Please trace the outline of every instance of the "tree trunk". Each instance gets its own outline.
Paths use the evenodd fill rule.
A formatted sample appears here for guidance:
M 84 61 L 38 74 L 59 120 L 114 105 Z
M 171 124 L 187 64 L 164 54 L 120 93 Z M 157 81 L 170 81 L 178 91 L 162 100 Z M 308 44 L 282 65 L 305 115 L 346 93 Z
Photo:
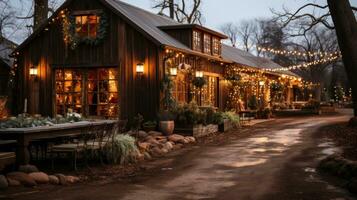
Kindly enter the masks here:
M 174 19 L 174 0 L 169 0 L 169 6 L 170 14 L 170 18 Z
M 352 10 L 350 4 L 348 0 L 327 0 L 328 4 L 335 27 L 339 45 L 341 52 L 342 52 L 343 60 L 346 71 L 352 90 L 352 97 L 353 101 L 354 115 L 357 116 L 357 80 L 355 76 L 357 73 L 357 22 Z
M 34 0 L 34 23 L 33 29 L 36 30 L 42 23 L 44 21 L 48 18 L 49 7 L 48 6 L 48 0 Z

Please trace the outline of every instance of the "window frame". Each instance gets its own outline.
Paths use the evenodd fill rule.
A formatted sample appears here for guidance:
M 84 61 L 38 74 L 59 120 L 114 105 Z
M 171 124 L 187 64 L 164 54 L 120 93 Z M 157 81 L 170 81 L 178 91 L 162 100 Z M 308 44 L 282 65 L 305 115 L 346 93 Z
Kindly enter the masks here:
M 212 37 L 212 51 L 213 55 L 221 55 L 221 42 L 219 38 L 217 37 Z
M 87 117 L 98 118 L 118 118 L 120 115 L 120 84 L 119 69 L 114 66 L 110 66 L 82 68 L 76 68 L 65 66 L 67 67 L 55 67 L 53 72 L 53 86 L 54 90 L 53 101 L 54 114 L 64 114 L 70 109 L 75 106 L 80 106 L 80 113 Z M 75 89 L 70 89 L 74 91 L 66 92 L 64 87 L 67 80 L 67 82 L 71 81 L 72 83 L 75 81 L 80 83 L 80 91 L 75 91 Z M 79 95 L 81 99 L 81 104 L 73 104 L 73 100 L 71 100 L 73 105 L 66 104 L 65 99 L 65 95 L 69 96 L 73 96 L 73 94 Z M 117 89 L 116 91 L 111 91 L 108 84 L 107 91 L 100 91 L 101 86 L 101 82 L 105 82 L 110 83 L 110 81 L 115 81 Z M 109 74 L 109 70 L 115 70 L 114 78 L 109 77 L 106 79 L 101 79 L 99 72 L 102 70 L 107 70 Z M 65 72 L 70 70 L 72 74 L 75 72 L 79 74 L 81 78 L 77 79 L 65 80 Z M 95 104 L 90 104 L 89 99 L 90 93 L 92 94 L 96 93 L 97 103 Z M 107 112 L 113 107 L 113 115 L 110 115 L 110 113 L 106 113 L 104 115 L 100 115 L 100 107 L 104 107 Z M 100 94 L 106 94 L 107 100 L 106 102 L 101 104 L 100 99 Z M 88 89 L 91 82 L 96 83 L 97 87 L 96 91 Z M 96 115 L 90 115 L 90 106 L 96 106 Z M 91 70 L 95 70 L 96 75 L 94 79 L 90 79 L 89 76 Z M 115 103 L 110 103 L 110 95 L 114 95 L 113 98 L 118 97 Z M 60 83 L 63 82 L 62 92 L 58 92 L 58 83 Z M 58 95 L 62 95 L 62 102 L 64 103 L 59 104 L 57 100 Z M 57 77 L 57 71 L 62 71 L 62 75 Z M 62 79 L 58 79 L 58 77 L 62 77 Z
M 210 34 L 206 33 L 204 33 L 203 36 L 203 45 L 204 53 L 208 54 L 212 54 L 212 36 Z
M 103 12 L 100 10 L 89 10 L 87 11 L 74 11 L 72 15 L 75 19 L 75 34 L 77 37 L 86 39 L 87 38 L 92 39 L 96 39 L 98 34 L 97 35 L 99 27 L 101 18 L 100 15 Z M 96 24 L 95 22 L 95 30 L 93 36 L 91 33 L 91 23 L 89 23 L 89 17 L 93 16 L 95 17 Z M 81 31 L 85 33 L 82 36 L 77 30 L 79 26 L 81 30 L 83 26 L 86 26 L 86 31 Z M 82 21 L 85 16 L 87 19 L 86 24 L 82 23 Z M 79 25 L 77 22 L 77 18 L 81 17 L 81 22 Z
M 197 30 L 193 30 L 192 35 L 192 49 L 196 51 L 202 52 L 203 46 L 202 36 L 203 34 L 202 32 Z M 199 40 L 199 41 L 196 40 L 200 39 Z

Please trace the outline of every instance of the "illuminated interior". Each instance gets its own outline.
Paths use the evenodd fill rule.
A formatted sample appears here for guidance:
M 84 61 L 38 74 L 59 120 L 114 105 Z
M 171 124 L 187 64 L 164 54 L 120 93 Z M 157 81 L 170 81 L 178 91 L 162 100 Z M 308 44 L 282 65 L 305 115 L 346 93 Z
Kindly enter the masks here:
M 97 68 L 93 69 L 85 70 L 56 69 L 56 114 L 64 114 L 68 112 L 68 109 L 72 109 L 75 112 L 80 113 L 86 116 L 91 116 L 114 117 L 118 116 L 119 105 L 118 84 L 118 70 L 113 68 Z

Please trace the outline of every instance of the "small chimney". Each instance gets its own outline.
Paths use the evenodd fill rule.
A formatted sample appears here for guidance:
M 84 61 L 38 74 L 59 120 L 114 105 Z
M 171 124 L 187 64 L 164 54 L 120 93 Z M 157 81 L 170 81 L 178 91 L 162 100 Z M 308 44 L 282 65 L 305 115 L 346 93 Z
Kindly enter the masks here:
M 174 19 L 174 0 L 169 0 L 169 4 L 170 14 L 170 18 Z

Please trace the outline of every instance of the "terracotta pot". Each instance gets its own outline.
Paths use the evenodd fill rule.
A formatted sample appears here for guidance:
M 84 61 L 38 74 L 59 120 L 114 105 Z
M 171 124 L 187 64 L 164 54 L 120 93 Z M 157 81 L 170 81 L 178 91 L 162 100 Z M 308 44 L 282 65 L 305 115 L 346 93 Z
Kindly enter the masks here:
M 160 131 L 165 135 L 172 135 L 174 131 L 174 121 L 160 121 L 159 124 Z

